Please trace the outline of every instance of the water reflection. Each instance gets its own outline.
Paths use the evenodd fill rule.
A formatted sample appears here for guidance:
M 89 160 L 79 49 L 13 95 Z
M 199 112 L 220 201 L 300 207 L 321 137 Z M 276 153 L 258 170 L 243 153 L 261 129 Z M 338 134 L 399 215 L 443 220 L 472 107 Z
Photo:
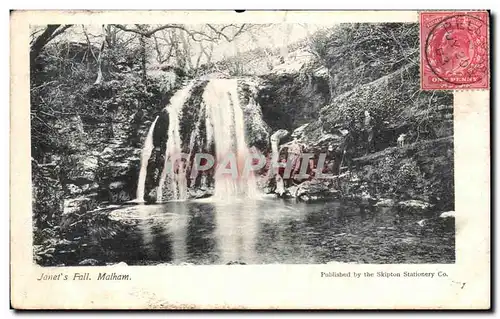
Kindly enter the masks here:
M 97 243 L 94 237 L 86 239 L 89 248 L 78 252 L 80 258 L 93 258 L 107 262 L 125 261 L 129 264 L 152 264 L 165 263 L 178 265 L 186 263 L 199 264 L 221 264 L 234 263 L 257 264 L 282 263 L 324 263 L 332 260 L 358 262 L 426 262 L 434 262 L 438 260 L 453 260 L 454 236 L 452 229 L 422 229 L 416 222 L 426 217 L 419 214 L 401 212 L 394 208 L 381 207 L 377 208 L 338 202 L 307 203 L 272 199 L 246 200 L 231 202 L 212 201 L 206 199 L 198 201 L 170 202 L 159 205 L 139 205 L 114 208 L 108 212 L 110 227 L 109 236 Z M 105 229 L 107 224 L 96 221 L 95 228 Z
M 187 226 L 189 221 L 187 208 L 185 203 L 180 202 L 172 203 L 171 210 L 176 213 L 172 215 L 172 219 L 164 226 L 164 235 L 171 238 L 170 243 L 172 255 L 171 259 L 176 263 L 187 262 L 187 251 L 186 244 Z
M 226 202 L 214 202 L 215 212 L 215 220 L 216 228 L 215 233 L 220 263 L 237 262 L 252 263 L 256 263 L 256 239 L 259 233 L 258 222 L 259 209 L 258 211 L 257 201 L 249 199 L 244 201 Z

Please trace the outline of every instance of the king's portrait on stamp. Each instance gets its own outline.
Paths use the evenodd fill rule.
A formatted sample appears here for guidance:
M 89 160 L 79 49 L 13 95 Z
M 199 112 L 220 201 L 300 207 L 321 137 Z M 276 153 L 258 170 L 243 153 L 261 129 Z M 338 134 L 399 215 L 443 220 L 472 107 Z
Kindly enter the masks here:
M 299 291 L 326 291 L 346 285 L 345 296 L 353 294 L 365 280 L 364 307 L 455 307 L 456 301 L 426 299 L 424 281 L 448 297 L 461 290 L 479 297 L 469 276 L 458 270 L 471 256 L 467 243 L 485 242 L 485 232 L 464 239 L 458 236 L 458 226 L 467 224 L 462 233 L 488 226 L 486 200 L 475 192 L 486 191 L 482 168 L 465 148 L 489 163 L 487 137 L 479 130 L 485 118 L 469 117 L 473 103 L 481 116 L 488 113 L 490 76 L 488 11 L 375 12 L 359 16 L 352 12 L 270 15 L 228 12 L 136 12 L 112 19 L 100 13 L 74 12 L 74 22 L 64 18 L 68 13 L 37 12 L 13 14 L 13 24 L 23 32 L 13 36 L 13 47 L 24 52 L 13 69 L 13 92 L 20 95 L 13 119 L 26 124 L 15 128 L 27 135 L 12 157 L 12 165 L 27 172 L 12 182 L 31 194 L 30 206 L 11 213 L 12 244 L 27 249 L 11 258 L 32 270 L 20 275 L 17 304 L 22 308 L 41 293 L 28 289 L 51 291 L 68 303 L 48 302 L 40 307 L 123 308 L 117 296 L 132 303 L 130 308 L 170 307 L 289 308 L 303 292 L 286 291 L 268 304 L 255 292 L 249 300 L 229 292 L 237 280 L 244 287 L 253 287 L 254 269 L 276 284 L 268 293 L 293 279 L 301 282 Z M 417 300 L 396 294 L 394 305 L 385 300 L 370 304 L 368 295 L 384 284 L 414 286 Z M 183 279 L 207 281 L 193 294 L 166 289 Z M 88 302 L 80 304 L 64 294 L 71 285 L 89 287 Z M 326 298 L 302 299 L 297 308 L 329 308 Z M 353 308 L 349 300 L 340 296 L 337 307 Z M 476 262 L 484 262 L 483 246 L 478 245 Z M 477 209 L 476 218 L 469 223 L 469 204 Z M 210 287 L 214 289 L 203 298 L 197 295 Z M 300 266 L 311 274 L 297 275 Z M 477 136 L 473 143 L 463 132 Z M 464 169 L 476 173 L 464 178 Z M 30 96 L 22 99 L 21 86 Z
M 458 89 L 462 88 L 473 89 L 489 89 L 489 37 L 488 12 L 470 12 L 424 12 L 420 14 L 421 24 L 421 62 L 422 68 L 421 81 L 423 89 Z

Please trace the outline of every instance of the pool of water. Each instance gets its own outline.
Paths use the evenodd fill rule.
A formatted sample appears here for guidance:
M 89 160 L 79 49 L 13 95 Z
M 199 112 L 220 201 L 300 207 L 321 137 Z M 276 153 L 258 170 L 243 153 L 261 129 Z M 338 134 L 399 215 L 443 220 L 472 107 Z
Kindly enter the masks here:
M 173 265 L 193 264 L 200 265 L 223 264 L 313 264 L 333 262 L 372 263 L 453 263 L 455 259 L 454 220 L 441 220 L 432 213 L 425 214 L 384 207 L 374 207 L 342 202 L 307 203 L 275 199 L 243 200 L 228 203 L 203 200 L 183 202 L 170 202 L 159 205 L 135 205 L 113 206 L 99 210 L 80 230 L 66 235 L 67 239 L 74 244 L 72 248 L 56 252 L 59 260 L 63 265 L 76 265 L 84 259 L 93 259 L 100 264 L 110 264 L 122 262 L 132 265 L 168 264 Z M 423 227 L 416 222 L 426 219 L 426 223 Z

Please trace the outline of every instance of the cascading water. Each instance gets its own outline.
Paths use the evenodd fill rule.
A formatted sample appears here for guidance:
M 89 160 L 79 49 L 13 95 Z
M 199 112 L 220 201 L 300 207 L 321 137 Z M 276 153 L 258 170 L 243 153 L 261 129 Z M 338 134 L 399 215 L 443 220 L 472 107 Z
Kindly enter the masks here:
M 271 178 L 274 178 L 276 182 L 276 188 L 275 192 L 281 196 L 285 191 L 284 182 L 282 177 L 278 174 L 273 166 L 274 165 L 278 166 L 279 160 L 279 144 L 282 138 L 286 137 L 288 135 L 288 131 L 284 130 L 285 129 L 280 129 L 274 133 L 271 137 L 271 151 L 272 149 L 271 158 Z
M 172 98 L 169 106 L 166 108 L 169 115 L 169 122 L 167 146 L 165 156 L 165 163 L 161 175 L 157 193 L 157 202 L 163 202 L 163 188 L 168 176 L 173 194 L 173 200 L 185 200 L 187 197 L 187 182 L 185 174 L 185 168 L 179 157 L 177 161 L 172 158 L 176 158 L 182 153 L 182 142 L 180 136 L 180 117 L 182 113 L 182 109 L 189 96 L 189 94 L 195 83 L 194 81 L 193 81 L 175 94 Z
M 247 167 L 252 156 L 246 141 L 244 112 L 239 102 L 237 80 L 233 79 L 212 79 L 207 83 L 201 96 L 202 100 L 200 104 L 196 106 L 198 117 L 187 141 L 181 141 L 181 119 L 186 107 L 193 107 L 193 105 L 185 105 L 191 93 L 196 82 L 193 81 L 175 94 L 172 98 L 170 103 L 165 109 L 168 113 L 169 124 L 166 134 L 167 138 L 164 162 L 156 192 L 156 202 L 162 202 L 166 199 L 177 200 L 186 200 L 188 196 L 187 169 L 180 157 L 183 151 L 182 146 L 189 147 L 188 154 L 192 159 L 193 152 L 200 150 L 194 147 L 196 141 L 204 141 L 204 151 L 209 151 L 214 145 L 216 163 L 220 164 L 238 174 L 216 173 L 214 177 L 214 197 L 219 200 L 237 197 L 254 198 L 258 195 L 256 180 L 251 170 Z M 153 130 L 158 117 L 150 128 L 144 147 L 138 184 L 137 197 L 138 202 L 144 200 L 145 185 L 148 163 L 153 147 Z M 203 121 L 204 129 L 200 131 L 200 125 Z M 206 136 L 199 136 L 206 132 Z
M 153 133 L 155 125 L 158 119 L 158 115 L 153 122 L 148 132 L 141 155 L 141 164 L 139 178 L 137 186 L 136 197 L 136 202 L 143 202 L 144 200 L 145 181 L 146 181 L 148 163 L 151 156 L 152 151 L 154 147 L 153 142 Z
M 229 165 L 237 164 L 237 176 L 216 173 L 215 178 L 215 188 L 214 197 L 217 199 L 229 199 L 235 196 L 255 197 L 257 194 L 257 188 L 254 175 L 250 172 L 244 174 L 244 167 L 250 157 L 250 152 L 245 139 L 245 126 L 243 112 L 239 102 L 237 90 L 237 80 L 233 79 L 213 79 L 206 86 L 203 96 L 203 100 L 206 107 L 206 113 L 207 141 L 213 141 L 215 145 L 215 154 L 216 160 L 219 164 L 227 162 L 223 160 L 228 158 L 234 155 L 233 162 L 229 161 Z

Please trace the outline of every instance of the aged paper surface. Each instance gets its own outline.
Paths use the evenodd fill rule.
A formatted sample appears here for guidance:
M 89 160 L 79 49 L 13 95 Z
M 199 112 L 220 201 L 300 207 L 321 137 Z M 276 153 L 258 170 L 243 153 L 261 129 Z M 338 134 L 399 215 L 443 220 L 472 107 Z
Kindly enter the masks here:
M 370 124 L 378 109 L 375 97 L 360 92 L 396 92 L 412 79 L 418 87 L 419 33 L 408 41 L 404 34 L 418 30 L 419 13 L 402 11 L 294 12 L 208 12 L 116 11 L 86 12 L 18 11 L 11 13 L 11 298 L 15 309 L 486 309 L 490 307 L 490 126 L 489 117 L 490 90 L 461 88 L 448 93 L 417 92 L 395 106 L 416 103 L 408 122 L 417 114 L 420 98 L 427 98 L 426 105 L 441 110 L 452 100 L 452 133 L 428 137 L 429 131 L 398 126 L 390 136 L 390 145 L 379 146 Z M 394 41 L 409 62 L 409 67 L 392 60 L 389 69 L 377 69 L 384 60 L 370 53 L 374 43 L 363 49 L 363 63 L 347 64 L 347 56 L 326 57 L 344 78 L 327 70 L 328 95 L 331 99 L 310 113 L 297 113 L 289 126 L 266 122 L 271 128 L 265 138 L 269 152 L 281 142 L 277 128 L 286 129 L 298 140 L 306 142 L 304 152 L 325 146 L 326 156 L 338 148 L 342 158 L 332 179 L 342 185 L 330 184 L 328 194 L 339 204 L 314 204 L 320 195 L 303 186 L 315 179 L 296 185 L 276 178 L 275 197 L 291 197 L 299 202 L 281 205 L 281 199 L 272 199 L 263 206 L 225 206 L 216 202 L 206 210 L 165 200 L 171 184 L 176 200 L 182 199 L 182 190 L 192 193 L 174 173 L 171 183 L 158 172 L 159 184 L 166 187 L 151 194 L 148 162 L 150 152 L 173 156 L 175 125 L 180 125 L 180 147 L 184 145 L 182 125 L 173 121 L 171 106 L 167 150 L 146 143 L 161 115 L 146 114 L 149 124 L 142 130 L 134 147 L 101 149 L 88 144 L 91 138 L 80 142 L 88 148 L 67 153 L 78 167 L 78 154 L 85 154 L 82 172 L 64 171 L 52 177 L 53 163 L 65 163 L 65 155 L 57 156 L 56 147 L 43 140 L 51 131 L 40 126 L 54 126 L 60 135 L 66 122 L 74 121 L 75 130 L 92 136 L 82 109 L 64 118 L 63 125 L 52 119 L 72 112 L 57 95 L 68 91 L 59 72 L 66 70 L 86 87 L 87 100 L 81 101 L 78 94 L 63 101 L 72 106 L 113 100 L 119 109 L 122 104 L 106 88 L 142 78 L 140 50 L 136 52 L 137 61 L 129 63 L 117 57 L 111 71 L 112 44 L 111 30 L 118 39 L 125 33 L 136 36 L 137 46 L 154 53 L 156 37 L 147 33 L 164 24 L 173 26 L 206 25 L 208 32 L 192 29 L 160 35 L 183 52 L 174 54 L 178 63 L 183 55 L 206 58 L 202 51 L 211 46 L 214 62 L 257 49 L 268 58 L 268 70 L 251 76 L 268 80 L 298 78 L 304 68 L 291 45 L 326 28 L 345 27 L 345 49 L 380 35 L 388 42 Z M 376 165 L 369 161 L 396 153 L 413 154 L 433 145 L 451 145 L 449 154 L 434 156 L 437 162 L 453 158 L 451 192 L 423 198 L 408 191 L 392 198 L 376 193 L 381 189 L 355 190 L 352 183 L 367 176 L 367 165 L 389 169 L 397 162 L 382 159 Z M 191 73 L 170 102 L 193 95 L 194 79 L 206 77 L 202 105 L 213 114 L 207 117 L 217 151 L 234 142 L 240 153 L 251 149 L 232 139 L 239 137 L 238 111 L 232 98 L 243 85 L 231 79 L 247 76 L 248 59 L 221 75 Z M 302 123 L 330 123 L 336 106 L 349 105 L 375 105 L 358 112 L 362 123 L 317 135 L 316 144 L 296 135 Z M 105 179 L 115 173 L 98 173 L 104 158 L 108 167 L 119 167 L 119 151 L 130 151 L 136 160 L 133 195 L 145 184 L 139 199 L 153 198 L 155 205 L 137 205 L 127 190 L 114 192 L 128 182 Z M 56 24 L 73 25 L 56 38 L 53 31 L 44 40 L 54 37 L 54 48 L 47 45 L 32 59 L 35 45 L 49 27 Z M 237 40 L 236 36 L 243 24 L 270 25 L 267 34 L 255 32 L 253 40 Z M 363 127 L 363 146 L 348 148 L 344 140 L 357 125 Z M 402 180 L 410 175 L 407 189 L 414 189 L 420 174 L 385 176 L 378 170 L 379 180 Z M 301 91 L 283 91 L 273 86 L 269 92 L 296 97 L 294 104 L 315 102 L 314 94 L 299 102 Z M 45 72 L 41 81 L 30 86 L 30 50 L 32 62 L 44 59 L 33 72 Z M 232 191 L 228 181 L 216 178 L 213 197 Z M 52 207 L 51 196 L 60 179 L 64 185 L 63 199 Z M 422 194 L 432 187 L 436 172 L 422 176 Z M 101 196 L 103 179 L 106 184 L 105 200 L 99 197 L 90 206 L 92 192 L 86 191 L 96 183 L 96 196 Z M 131 95 L 144 108 L 142 92 L 150 89 L 133 87 Z M 59 226 L 50 222 L 57 205 L 64 214 Z M 110 115 L 112 142 L 122 129 Z M 445 195 L 455 201 L 451 207 L 437 208 Z M 349 71 L 367 81 L 347 84 Z M 141 152 L 147 154 L 143 182 L 140 176 Z M 380 203 L 397 202 L 397 210 L 409 209 L 409 216 Z M 75 45 L 89 45 L 82 56 L 71 48 Z M 119 221 L 120 229 L 106 229 L 108 221 Z M 343 207 L 345 199 L 338 194 L 354 199 L 355 205 Z M 262 98 L 247 104 L 264 106 L 269 97 Z M 426 164 L 410 162 L 403 154 L 403 167 Z M 382 43 L 376 45 L 388 56 L 393 52 Z M 188 131 L 196 145 L 198 128 Z M 88 85 L 77 76 L 95 76 Z M 108 104 L 93 117 L 111 112 Z M 312 86 L 321 70 L 307 80 Z M 251 92 L 253 80 L 242 80 Z M 225 105 L 233 117 L 224 111 L 218 112 L 220 105 Z M 235 38 L 220 44 L 229 37 L 227 25 Z M 46 215 L 34 216 L 34 206 Z M 381 118 L 380 127 L 393 128 Z M 77 41 L 68 35 L 71 31 L 80 36 Z M 33 194 L 38 200 L 26 200 L 26 194 Z M 254 185 L 247 181 L 241 188 L 249 189 Z M 359 43 L 350 42 L 357 31 Z M 259 114 L 277 122 L 279 117 Z M 58 86 L 50 80 L 58 73 Z M 428 123 L 425 111 L 422 119 L 417 123 Z M 83 69 L 84 61 L 89 61 L 90 69 Z M 88 219 L 89 214 L 106 220 Z M 153 209 L 167 207 L 168 213 Z M 286 144 L 290 155 L 294 145 Z M 327 135 L 329 144 L 320 144 Z M 266 50 L 266 42 L 276 43 Z M 214 221 L 203 220 L 214 214 Z M 157 112 L 164 107 L 159 100 Z M 118 237 L 130 232 L 132 237 Z M 150 79 L 154 71 L 148 67 Z M 300 30 L 297 25 L 310 26 Z

